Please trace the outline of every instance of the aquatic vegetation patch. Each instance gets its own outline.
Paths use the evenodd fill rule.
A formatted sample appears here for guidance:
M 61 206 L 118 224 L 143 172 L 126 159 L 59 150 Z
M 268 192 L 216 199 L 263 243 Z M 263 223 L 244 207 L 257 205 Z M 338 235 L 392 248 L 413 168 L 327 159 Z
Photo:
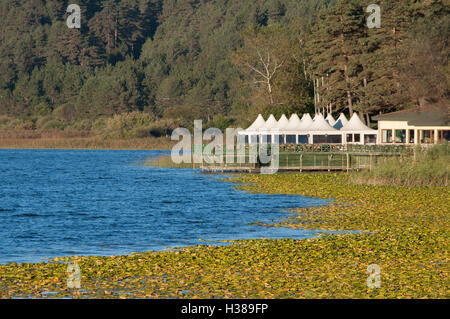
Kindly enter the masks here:
M 171 251 L 138 253 L 127 256 L 58 258 L 47 263 L 0 265 L 0 297 L 57 298 L 61 297 L 82 298 L 449 298 L 449 268 L 449 187 L 396 187 L 350 185 L 345 174 L 283 174 L 279 175 L 248 175 L 232 177 L 231 181 L 240 183 L 235 187 L 246 191 L 280 194 L 294 194 L 335 200 L 331 205 L 297 210 L 289 217 L 275 225 L 309 229 L 338 230 L 362 230 L 366 232 L 326 235 L 311 239 L 249 240 L 233 241 L 227 246 L 192 246 Z M 81 270 L 81 289 L 67 289 L 67 262 L 77 263 Z M 375 263 L 381 267 L 381 288 L 368 288 L 367 283 L 367 267 Z

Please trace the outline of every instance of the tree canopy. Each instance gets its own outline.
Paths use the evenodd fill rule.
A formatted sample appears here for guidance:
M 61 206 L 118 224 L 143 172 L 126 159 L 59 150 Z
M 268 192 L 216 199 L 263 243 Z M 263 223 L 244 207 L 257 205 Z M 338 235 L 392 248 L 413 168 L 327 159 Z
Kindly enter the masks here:
M 66 25 L 68 1 L 52 0 L 3 0 L 0 6 L 0 128 L 82 129 L 95 130 L 104 119 L 136 112 L 145 113 L 166 130 L 181 125 L 187 126 L 194 117 L 206 121 L 210 125 L 247 125 L 257 113 L 276 114 L 321 110 L 353 112 L 360 111 L 368 120 L 370 115 L 427 103 L 448 104 L 448 10 L 442 0 L 426 0 L 377 1 L 382 8 L 381 29 L 368 29 L 366 8 L 372 1 L 314 0 L 259 0 L 251 1 L 229 0 L 80 0 L 81 14 L 81 29 L 69 29 Z

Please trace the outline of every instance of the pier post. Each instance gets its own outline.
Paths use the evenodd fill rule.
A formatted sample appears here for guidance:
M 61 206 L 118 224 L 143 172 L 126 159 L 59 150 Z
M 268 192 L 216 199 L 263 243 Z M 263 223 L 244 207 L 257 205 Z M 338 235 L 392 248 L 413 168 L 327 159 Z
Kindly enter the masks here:
M 346 156 L 346 165 L 347 167 L 346 168 L 348 173 L 350 168 L 349 158 L 349 154 L 347 151 Z
M 300 160 L 299 158 L 300 162 L 300 172 L 302 172 L 303 164 L 303 159 L 302 161 L 303 157 L 303 153 L 300 154 Z

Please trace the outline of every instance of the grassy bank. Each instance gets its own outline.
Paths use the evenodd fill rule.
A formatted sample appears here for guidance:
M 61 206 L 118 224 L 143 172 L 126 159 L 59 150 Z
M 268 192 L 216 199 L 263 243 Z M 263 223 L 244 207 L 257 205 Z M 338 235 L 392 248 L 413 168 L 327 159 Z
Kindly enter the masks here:
M 363 186 L 349 184 L 347 175 L 323 174 L 281 175 L 248 175 L 232 179 L 242 184 L 238 188 L 253 192 L 293 194 L 336 199 L 332 205 L 310 209 L 299 209 L 287 220 L 280 222 L 278 226 L 286 226 L 298 228 L 336 230 L 363 230 L 368 232 L 356 234 L 331 235 L 307 240 L 261 240 L 235 241 L 230 246 L 218 247 L 199 246 L 186 248 L 173 252 L 150 252 L 126 256 L 61 258 L 48 263 L 26 264 L 12 264 L 0 267 L 0 297 L 55 297 L 68 296 L 79 297 L 126 298 L 145 297 L 150 298 L 183 297 L 308 298 L 449 298 L 449 243 L 449 187 L 399 187 Z M 66 289 L 66 261 L 77 262 L 81 268 L 82 290 Z M 377 263 L 381 268 L 381 289 L 370 289 L 366 286 L 367 266 Z M 56 292 L 49 295 L 45 292 Z
M 382 161 L 371 170 L 366 170 L 353 174 L 351 179 L 353 183 L 361 184 L 384 185 L 424 186 L 430 185 L 435 186 L 449 186 L 449 180 L 450 146 L 447 143 L 435 145 L 425 150 L 419 149 L 415 149 L 415 156 L 405 157 L 395 157 L 387 158 Z
M 180 163 L 178 164 L 173 162 L 170 156 L 160 156 L 156 158 L 150 158 L 146 160 L 143 164 L 143 165 L 157 168 L 193 168 L 193 164 L 185 163 Z M 197 166 L 198 168 L 198 163 Z
M 165 150 L 170 149 L 175 144 L 169 138 L 163 137 L 128 138 L 93 136 L 79 132 L 70 133 L 56 132 L 22 131 L 10 132 L 6 131 L 0 132 L 0 149 L 90 149 L 115 149 L 156 150 Z

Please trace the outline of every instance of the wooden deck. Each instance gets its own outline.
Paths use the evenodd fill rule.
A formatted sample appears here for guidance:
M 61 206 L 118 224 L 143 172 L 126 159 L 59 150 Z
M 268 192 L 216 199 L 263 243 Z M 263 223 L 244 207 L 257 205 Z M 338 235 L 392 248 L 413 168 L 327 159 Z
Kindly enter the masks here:
M 279 161 L 277 171 L 296 171 L 300 172 L 305 171 L 349 171 L 365 169 L 370 169 L 384 158 L 394 156 L 399 156 L 399 154 L 376 153 L 362 153 L 338 152 L 320 153 L 310 152 L 296 153 L 284 152 L 279 154 Z M 255 173 L 260 172 L 262 167 L 271 168 L 267 165 L 263 165 L 259 163 L 251 163 L 249 155 L 242 155 L 246 159 L 243 161 L 241 157 L 241 164 L 231 163 L 226 163 L 225 159 L 220 163 L 213 163 L 211 160 L 205 161 L 198 167 L 204 172 L 220 173 L 235 172 L 242 172 Z M 235 155 L 234 158 L 240 157 Z

